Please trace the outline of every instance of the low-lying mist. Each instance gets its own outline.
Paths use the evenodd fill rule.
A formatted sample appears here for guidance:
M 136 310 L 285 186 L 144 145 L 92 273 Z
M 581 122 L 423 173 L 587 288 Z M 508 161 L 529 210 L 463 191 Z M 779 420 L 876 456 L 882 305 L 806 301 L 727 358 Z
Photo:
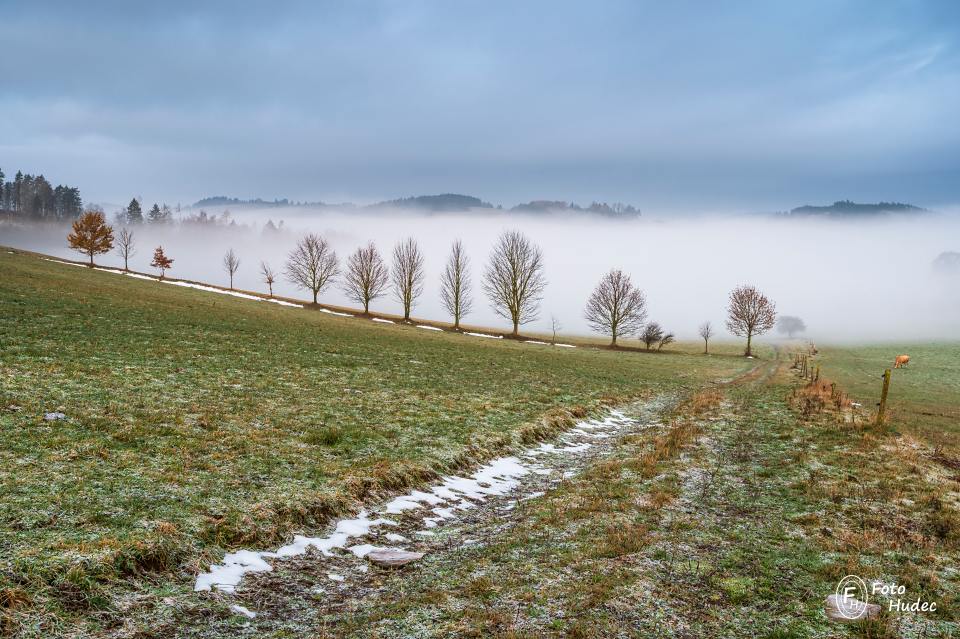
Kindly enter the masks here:
M 342 261 L 367 239 L 375 242 L 389 265 L 393 244 L 408 236 L 418 240 L 427 259 L 425 291 L 414 310 L 415 317 L 448 320 L 439 300 L 439 277 L 453 240 L 461 238 L 471 259 L 475 305 L 466 323 L 508 328 L 507 323 L 495 315 L 479 288 L 483 270 L 495 237 L 506 229 L 519 229 L 543 248 L 548 282 L 539 319 L 525 326 L 527 331 L 548 331 L 552 315 L 560 321 L 564 333 L 589 334 L 583 315 L 585 301 L 602 274 L 614 267 L 627 271 L 647 296 L 649 317 L 682 338 L 695 338 L 698 324 L 710 319 L 723 337 L 727 293 L 738 284 L 753 283 L 776 302 L 779 313 L 803 317 L 811 339 L 822 341 L 960 339 L 960 277 L 935 271 L 931 263 L 941 252 L 960 249 L 960 215 L 935 215 L 828 220 L 807 218 L 731 217 L 617 220 L 585 216 L 520 216 L 509 213 L 457 213 L 421 215 L 407 211 L 371 212 L 272 208 L 234 212 L 235 226 L 145 225 L 134 228 L 137 252 L 130 262 L 133 269 L 149 272 L 153 248 L 160 244 L 175 261 L 170 276 L 227 285 L 228 279 L 221 263 L 224 252 L 232 247 L 242 261 L 234 282 L 237 288 L 260 291 L 266 289 L 258 270 L 262 259 L 281 272 L 286 256 L 302 233 L 313 230 L 328 237 Z M 0 243 L 75 259 L 83 258 L 66 247 L 66 228 L 1 226 Z M 336 284 L 321 295 L 321 302 L 352 306 Z M 280 278 L 274 293 L 307 299 L 310 295 Z M 372 311 L 399 312 L 400 304 L 390 295 L 373 302 Z M 116 252 L 98 258 L 99 265 L 123 265 Z M 264 230 L 268 219 L 285 221 L 279 231 Z

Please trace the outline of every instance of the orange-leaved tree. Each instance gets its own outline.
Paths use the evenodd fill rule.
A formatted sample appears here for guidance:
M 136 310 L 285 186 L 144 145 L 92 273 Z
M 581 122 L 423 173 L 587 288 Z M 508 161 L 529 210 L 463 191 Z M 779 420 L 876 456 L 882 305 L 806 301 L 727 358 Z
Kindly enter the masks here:
M 67 238 L 69 247 L 89 256 L 89 267 L 94 268 L 93 255 L 108 253 L 113 247 L 114 237 L 112 227 L 106 223 L 103 213 L 99 211 L 86 211 L 72 225 L 72 231 Z
M 155 250 L 151 266 L 160 269 L 160 280 L 163 280 L 165 270 L 172 268 L 173 260 L 165 255 L 162 246 L 158 246 Z

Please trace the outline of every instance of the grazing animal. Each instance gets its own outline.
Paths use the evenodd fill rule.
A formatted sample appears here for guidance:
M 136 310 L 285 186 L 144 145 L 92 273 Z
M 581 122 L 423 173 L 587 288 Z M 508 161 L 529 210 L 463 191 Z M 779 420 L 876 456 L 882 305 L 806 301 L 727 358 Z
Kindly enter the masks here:
M 896 356 L 895 361 L 894 368 L 903 368 L 908 364 L 910 360 L 910 355 L 900 355 Z

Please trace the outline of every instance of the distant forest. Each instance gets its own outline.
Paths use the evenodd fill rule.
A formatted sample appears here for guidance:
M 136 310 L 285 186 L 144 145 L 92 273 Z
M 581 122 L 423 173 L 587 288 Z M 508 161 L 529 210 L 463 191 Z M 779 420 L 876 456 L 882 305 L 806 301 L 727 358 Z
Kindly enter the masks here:
M 864 203 L 856 203 L 850 200 L 835 201 L 832 205 L 821 206 L 807 205 L 794 208 L 790 211 L 789 215 L 824 215 L 843 216 L 872 215 L 886 213 L 916 213 L 925 212 L 925 209 L 909 204 L 894 202 Z
M 82 201 L 79 188 L 63 185 L 54 186 L 41 174 L 35 176 L 18 171 L 12 181 L 7 181 L 4 172 L 0 168 L 0 212 L 27 219 L 41 221 L 51 221 L 70 220 L 79 216 L 82 211 Z

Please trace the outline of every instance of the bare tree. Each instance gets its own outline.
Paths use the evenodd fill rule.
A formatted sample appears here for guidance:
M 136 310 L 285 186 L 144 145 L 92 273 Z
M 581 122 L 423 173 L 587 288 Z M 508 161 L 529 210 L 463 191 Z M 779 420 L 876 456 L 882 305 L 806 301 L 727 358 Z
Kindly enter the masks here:
M 363 314 L 369 314 L 369 305 L 371 301 L 383 295 L 388 285 L 389 277 L 389 272 L 373 242 L 369 242 L 367 246 L 359 248 L 348 258 L 347 267 L 344 283 L 344 291 L 350 298 L 363 305 Z
M 459 329 L 461 319 L 472 310 L 473 301 L 471 288 L 471 278 L 469 270 L 469 257 L 465 254 L 461 240 L 455 240 L 452 246 L 451 253 L 446 266 L 441 276 L 441 300 L 445 309 L 454 317 L 454 329 Z
M 223 266 L 229 275 L 230 285 L 230 290 L 233 290 L 233 284 L 234 276 L 239 267 L 240 261 L 231 247 L 225 254 L 223 258 Z
M 272 287 L 276 280 L 276 276 L 269 264 L 262 260 L 260 266 L 260 271 L 263 278 L 263 282 L 267 284 L 269 288 L 269 296 L 273 298 L 273 291 Z
M 660 352 L 664 346 L 666 346 L 675 341 L 675 337 L 673 333 L 665 333 L 659 338 L 657 351 Z
M 551 315 L 551 327 L 552 333 L 551 344 L 554 345 L 556 344 L 556 339 L 558 331 L 562 329 L 562 326 L 559 320 L 555 315 Z
M 776 322 L 776 329 L 781 334 L 787 334 L 788 338 L 792 339 L 795 333 L 803 332 L 807 329 L 805 323 L 800 317 L 792 316 L 780 316 Z
M 136 252 L 134 244 L 134 232 L 127 227 L 121 227 L 117 242 L 117 247 L 118 253 L 124 258 L 124 271 L 129 271 L 128 265 L 128 261 Z
M 513 337 L 518 336 L 519 325 L 535 320 L 538 314 L 539 306 L 546 283 L 543 271 L 542 251 L 519 231 L 509 231 L 501 234 L 491 253 L 490 260 L 484 275 L 483 288 L 489 299 L 495 312 L 502 317 L 511 321 L 513 325 Z
M 645 298 L 642 292 L 633 285 L 630 276 L 615 268 L 603 276 L 588 300 L 585 315 L 588 322 L 594 330 L 611 335 L 611 347 L 616 347 L 618 336 L 626 336 L 639 332 L 647 316 Z
M 339 265 L 337 256 L 325 238 L 311 233 L 303 237 L 289 254 L 285 268 L 285 275 L 288 280 L 299 287 L 312 292 L 313 304 L 317 304 L 318 296 L 327 286 L 331 284 L 339 273 Z
M 417 243 L 413 238 L 409 238 L 396 244 L 393 251 L 393 264 L 392 277 L 396 299 L 403 307 L 405 321 L 409 321 L 411 310 L 416 300 L 423 293 L 424 267 L 424 259 Z
M 711 322 L 707 321 L 699 326 L 698 332 L 700 336 L 705 342 L 705 349 L 704 353 L 708 355 L 708 346 L 709 340 L 713 335 L 713 330 Z
M 735 335 L 747 338 L 745 356 L 751 356 L 752 336 L 767 332 L 774 326 L 776 318 L 776 311 L 775 304 L 754 287 L 749 285 L 737 287 L 730 295 L 728 309 L 728 318 L 726 324 L 728 330 Z
M 655 322 L 650 322 L 645 327 L 640 336 L 641 341 L 644 343 L 647 350 L 651 350 L 653 344 L 660 341 L 664 336 L 664 332 L 661 326 Z

